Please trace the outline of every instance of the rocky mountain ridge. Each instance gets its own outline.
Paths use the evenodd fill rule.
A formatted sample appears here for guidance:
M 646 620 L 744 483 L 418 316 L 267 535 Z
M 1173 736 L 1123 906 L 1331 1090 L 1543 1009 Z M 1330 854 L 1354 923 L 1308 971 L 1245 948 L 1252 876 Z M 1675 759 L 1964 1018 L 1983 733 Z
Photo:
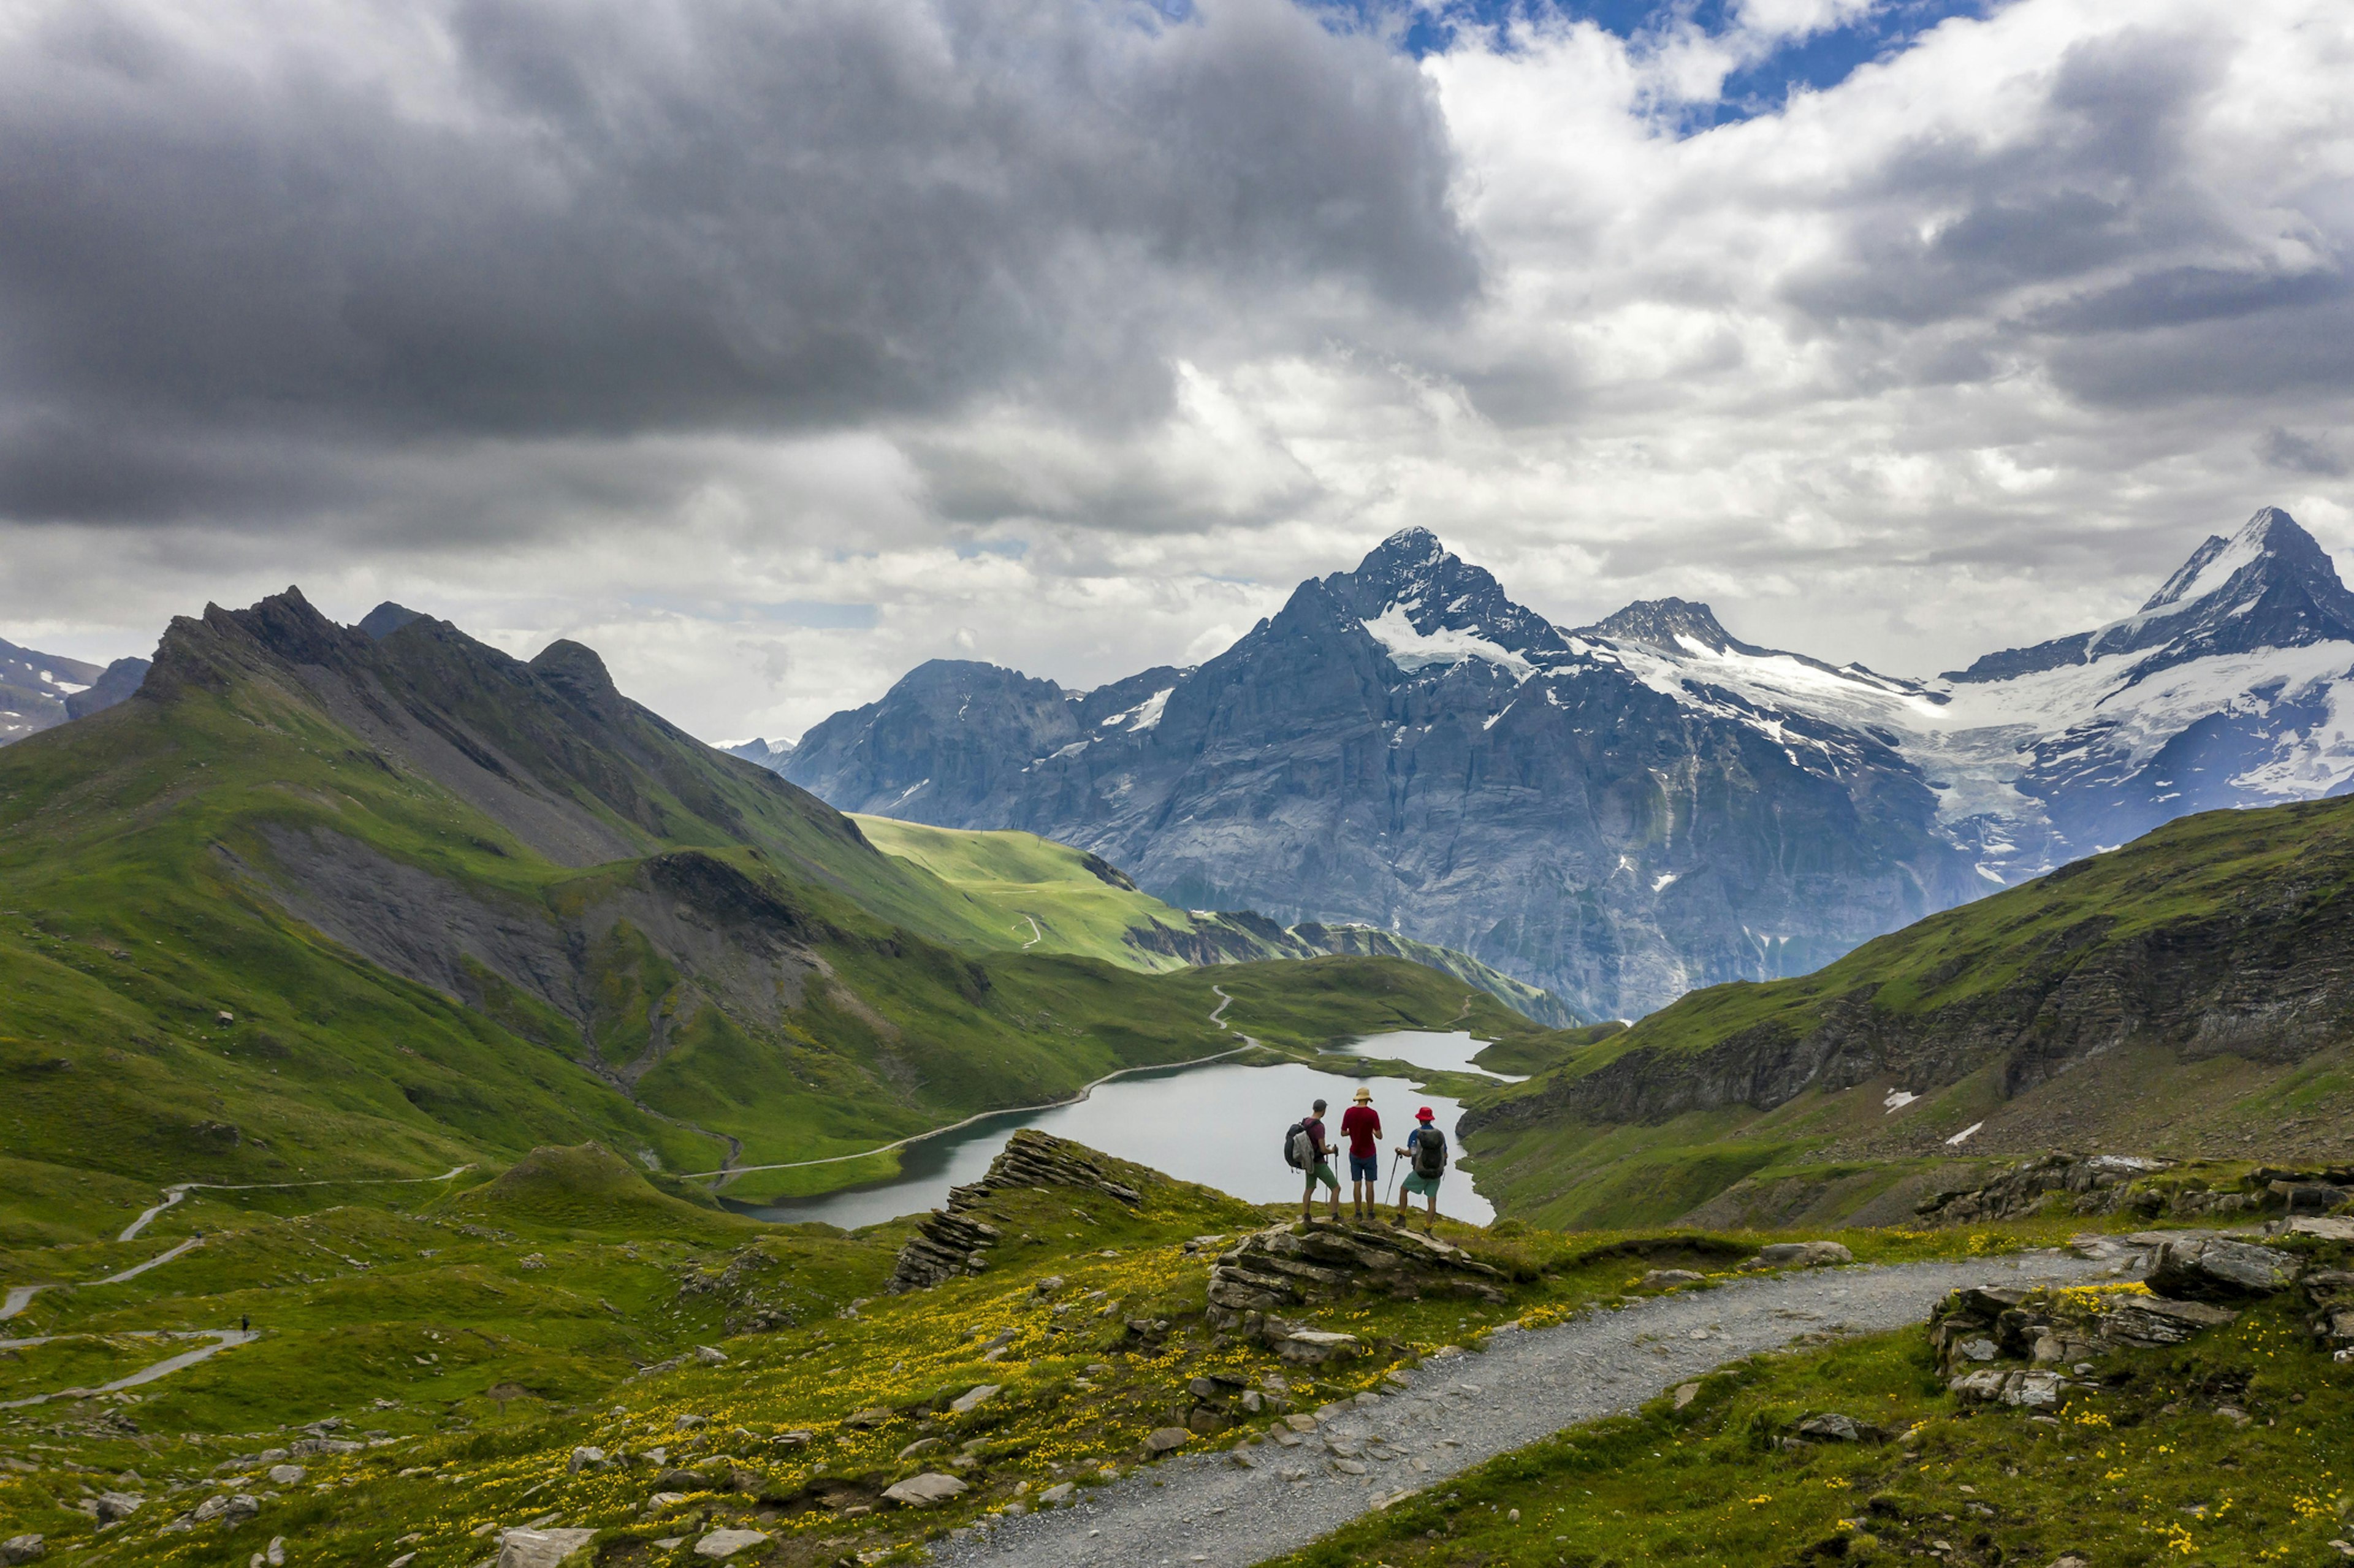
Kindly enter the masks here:
M 1366 923 L 1464 951 L 1597 1016 L 1640 1014 L 1702 984 L 1805 973 L 1875 936 L 2203 807 L 2308 798 L 2354 782 L 2354 747 L 2336 740 L 2333 702 L 2354 685 L 2354 605 L 2319 546 L 2285 513 L 2266 507 L 2232 536 L 2209 539 L 2132 618 L 1923 682 L 1760 647 L 1728 633 L 1707 606 L 1672 599 L 1641 602 L 1570 630 L 1511 599 L 1496 578 L 1416 527 L 1385 539 L 1355 569 L 1301 583 L 1281 610 L 1197 669 L 1159 668 L 1084 694 L 982 662 L 931 662 L 879 700 L 817 725 L 782 761 L 785 775 L 840 807 L 953 827 L 1019 827 L 1100 854 L 1175 905 L 1258 908 L 1280 922 Z

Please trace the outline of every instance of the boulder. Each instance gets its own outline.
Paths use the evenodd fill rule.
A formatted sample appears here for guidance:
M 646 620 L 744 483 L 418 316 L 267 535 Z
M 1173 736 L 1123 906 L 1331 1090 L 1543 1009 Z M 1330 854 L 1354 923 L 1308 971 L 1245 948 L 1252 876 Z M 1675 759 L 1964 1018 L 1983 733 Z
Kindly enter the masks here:
M 1809 1267 L 1851 1264 L 1854 1260 L 1850 1250 L 1837 1242 L 1815 1241 L 1809 1242 L 1772 1244 L 1761 1248 L 1756 1255 L 1741 1266 L 1746 1269 L 1786 1267 Z
M 1149 1453 L 1156 1455 L 1166 1453 L 1184 1446 L 1193 1436 L 1184 1427 L 1166 1426 L 1155 1430 L 1145 1438 L 1143 1446 Z
M 1416 1295 L 1434 1287 L 1479 1297 L 1497 1305 L 1502 1303 L 1499 1272 L 1443 1240 L 1386 1226 L 1305 1222 L 1274 1226 L 1245 1235 L 1217 1257 L 1211 1269 L 1208 1294 L 1214 1325 L 1229 1330 L 1243 1326 L 1246 1315 L 1288 1310 L 1308 1303 L 1334 1300 L 1352 1289 L 1377 1289 L 1392 1295 Z
M 494 1568 L 555 1568 L 592 1542 L 597 1531 L 587 1528 L 537 1530 L 520 1528 L 504 1531 Z
M 1058 1506 L 1067 1502 L 1075 1496 L 1076 1489 L 1075 1484 L 1066 1481 L 1048 1487 L 1037 1494 L 1036 1501 L 1044 1506 Z
M 847 1427 L 864 1429 L 878 1427 L 894 1419 L 896 1413 L 887 1407 L 873 1407 L 852 1414 L 843 1418 L 843 1425 Z
M 716 1366 L 727 1363 L 730 1359 L 725 1352 L 713 1346 L 697 1346 L 694 1352 L 694 1358 L 700 1365 Z
M 271 1466 L 265 1474 L 272 1485 L 282 1487 L 300 1485 L 307 1474 L 305 1467 L 290 1464 Z
M 725 1559 L 745 1550 L 765 1544 L 771 1537 L 761 1531 L 738 1529 L 723 1529 L 706 1534 L 697 1541 L 693 1550 L 695 1555 L 716 1559 Z
M 201 1524 L 221 1519 L 233 1527 L 256 1515 L 260 1508 L 258 1500 L 249 1494 L 217 1494 L 198 1504 L 191 1515 L 195 1521 Z
M 966 1482 L 955 1477 L 937 1472 L 927 1472 L 899 1482 L 885 1489 L 883 1494 L 885 1499 L 908 1507 L 922 1508 L 960 1497 L 969 1489 Z
M 143 1505 L 144 1499 L 142 1495 L 107 1489 L 97 1494 L 95 1500 L 96 1516 L 102 1522 L 111 1522 L 130 1518 Z
M 660 1473 L 651 1484 L 657 1494 L 688 1495 L 715 1489 L 711 1481 L 695 1471 L 674 1467 Z
M 604 1469 L 610 1463 L 606 1450 L 591 1446 L 581 1446 L 572 1450 L 567 1461 L 567 1472 L 577 1475 L 588 1470 Z
M 957 1414 L 968 1414 L 1000 1393 L 1002 1385 L 980 1384 L 970 1389 L 951 1402 L 949 1407 L 950 1413 Z
M 1364 1347 L 1355 1336 L 1345 1333 L 1299 1329 L 1292 1329 L 1272 1344 L 1280 1361 L 1296 1365 L 1320 1365 L 1359 1355 Z
M 46 1552 L 45 1536 L 36 1533 L 25 1533 L 0 1541 L 0 1565 L 9 1568 L 40 1559 Z
M 1868 1435 L 1866 1426 L 1850 1416 L 1839 1413 L 1822 1413 L 1807 1416 L 1797 1424 L 1797 1435 L 1819 1441 L 1860 1442 Z
M 896 1460 L 903 1462 L 910 1458 L 928 1454 L 945 1446 L 944 1439 L 936 1436 L 918 1439 L 907 1445 L 896 1456 Z
M 2095 1319 L 2096 1331 L 2105 1340 L 2133 1348 L 2147 1349 L 2183 1343 L 2200 1331 L 2231 1324 L 2238 1315 L 2235 1311 L 2205 1302 L 2175 1300 L 2154 1297 L 2124 1297 Z
M 1698 1272 L 1685 1269 L 1661 1268 L 1648 1271 L 1638 1283 L 1638 1288 L 1662 1289 L 1703 1282 L 1705 1276 Z
M 2208 1236 L 2184 1241 L 2168 1241 L 2160 1247 L 2147 1284 L 2158 1296 L 2188 1300 L 2232 1300 L 2274 1293 L 2294 1284 L 2302 1269 L 2298 1259 L 2288 1253 L 2219 1236 Z
M 2057 1372 L 2006 1371 L 1989 1368 L 1954 1378 L 1948 1389 L 1960 1397 L 2034 1408 L 2045 1408 L 2057 1404 L 2062 1381 Z

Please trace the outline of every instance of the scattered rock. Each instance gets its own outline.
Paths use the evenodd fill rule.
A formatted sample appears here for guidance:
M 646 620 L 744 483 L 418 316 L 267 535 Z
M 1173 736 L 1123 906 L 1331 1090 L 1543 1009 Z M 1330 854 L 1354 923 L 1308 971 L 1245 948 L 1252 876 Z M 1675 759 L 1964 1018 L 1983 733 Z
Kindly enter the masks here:
M 1854 1260 L 1850 1250 L 1837 1242 L 1814 1241 L 1810 1242 L 1771 1244 L 1761 1248 L 1756 1255 L 1740 1266 L 1746 1270 L 1780 1267 L 1809 1267 L 1851 1264 Z
M 2295 1283 L 2302 1268 L 2296 1257 L 2274 1249 L 2217 1236 L 2168 1243 L 2160 1247 L 2147 1283 L 2155 1294 L 2178 1299 L 2238 1299 L 2277 1292 Z
M 1705 1276 L 1696 1271 L 1673 1268 L 1659 1268 L 1648 1271 L 1638 1283 L 1638 1288 L 1662 1289 L 1704 1282 Z
M 1952 1224 L 2019 1217 L 2037 1212 L 2052 1193 L 2067 1195 L 2074 1212 L 2087 1214 L 2115 1213 L 2128 1197 L 2131 1184 L 2170 1167 L 2172 1161 L 2129 1155 L 2081 1155 L 2055 1152 L 2027 1160 L 1978 1186 L 1936 1192 L 1915 1204 L 1916 1213 L 1938 1223 Z M 2228 1194 L 2236 1200 L 2230 1211 L 2200 1206 L 2184 1207 L 2182 1213 L 2231 1212 L 2246 1204 L 2237 1194 Z
M 694 1352 L 694 1358 L 699 1363 L 707 1367 L 726 1364 L 731 1359 L 723 1351 L 713 1346 L 697 1346 Z M 699 1544 L 697 1550 L 702 1550 Z
M 597 1533 L 594 1529 L 578 1528 L 538 1530 L 521 1528 L 504 1531 L 494 1568 L 558 1568 L 565 1559 L 588 1543 Z
M 286 1542 L 284 1536 L 272 1537 L 261 1556 L 268 1568 L 285 1568 L 286 1557 Z
M 107 1489 L 97 1494 L 95 1500 L 96 1516 L 102 1523 L 128 1519 L 143 1505 L 144 1499 L 142 1495 Z
M 1037 1501 L 1043 1505 L 1058 1506 L 1070 1500 L 1076 1491 L 1076 1484 L 1066 1481 L 1046 1488 L 1037 1495 Z
M 683 1496 L 714 1489 L 705 1477 L 693 1470 L 675 1468 L 660 1473 L 652 1484 L 656 1495 Z
M 2354 1216 L 2313 1217 L 2292 1219 L 2285 1227 L 2286 1234 L 2309 1235 L 2322 1240 L 2354 1241 Z
M 1688 1407 L 1696 1397 L 1702 1386 L 1698 1383 L 1690 1383 L 1678 1386 L 1673 1392 L 1673 1408 L 1680 1410 Z
M 949 1407 L 950 1414 L 964 1415 L 1001 1393 L 1002 1385 L 981 1384 L 973 1387 L 951 1402 Z
M 223 1519 L 231 1528 L 258 1514 L 260 1508 L 259 1501 L 249 1494 L 217 1494 L 204 1500 L 193 1510 L 192 1517 L 197 1524 Z
M 302 1482 L 307 1473 L 305 1467 L 288 1464 L 271 1466 L 266 1472 L 267 1478 L 274 1485 L 282 1487 L 297 1485 Z
M 673 1425 L 674 1429 L 680 1431 L 690 1431 L 703 1426 L 707 1424 L 707 1418 L 700 1414 L 682 1414 L 675 1418 Z
M 854 1413 L 843 1419 L 843 1425 L 847 1427 L 861 1429 L 869 1429 L 881 1426 L 895 1418 L 895 1413 L 889 1407 L 875 1407 Z
M 955 1477 L 937 1472 L 928 1472 L 899 1482 L 885 1490 L 884 1498 L 909 1507 L 925 1507 L 959 1497 L 969 1489 L 966 1482 Z
M 1148 1452 L 1154 1455 L 1163 1454 L 1182 1447 L 1191 1439 L 1192 1434 L 1183 1427 L 1166 1426 L 1155 1430 L 1145 1438 L 1143 1446 Z
M 1840 1413 L 1822 1413 L 1805 1417 L 1797 1424 L 1797 1435 L 1819 1441 L 1861 1442 L 1869 1435 L 1877 1436 L 1877 1429 L 1869 1427 L 1851 1417 Z
M 572 1450 L 567 1461 L 568 1473 L 578 1474 L 584 1471 L 607 1467 L 610 1461 L 605 1450 L 592 1446 L 581 1446 Z
M 695 1554 L 714 1559 L 725 1559 L 739 1552 L 766 1543 L 771 1537 L 761 1531 L 738 1529 L 724 1529 L 710 1532 L 697 1541 L 694 1548 Z
M 912 1442 L 900 1450 L 896 1457 L 896 1460 L 903 1462 L 910 1458 L 928 1454 L 941 1448 L 945 1446 L 944 1440 L 938 1437 L 926 1437 Z
M 46 1552 L 45 1536 L 37 1533 L 25 1533 L 0 1541 L 0 1563 L 8 1568 L 40 1559 Z

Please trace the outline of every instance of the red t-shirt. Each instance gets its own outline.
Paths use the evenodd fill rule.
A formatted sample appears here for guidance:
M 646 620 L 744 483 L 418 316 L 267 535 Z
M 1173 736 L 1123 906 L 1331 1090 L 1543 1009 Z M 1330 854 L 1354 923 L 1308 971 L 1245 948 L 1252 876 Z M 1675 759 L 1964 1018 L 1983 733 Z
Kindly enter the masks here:
M 1344 1113 L 1341 1121 L 1341 1131 L 1349 1139 L 1352 1155 L 1358 1158 L 1369 1158 L 1377 1155 L 1377 1141 L 1380 1136 L 1380 1118 L 1369 1105 L 1352 1105 Z

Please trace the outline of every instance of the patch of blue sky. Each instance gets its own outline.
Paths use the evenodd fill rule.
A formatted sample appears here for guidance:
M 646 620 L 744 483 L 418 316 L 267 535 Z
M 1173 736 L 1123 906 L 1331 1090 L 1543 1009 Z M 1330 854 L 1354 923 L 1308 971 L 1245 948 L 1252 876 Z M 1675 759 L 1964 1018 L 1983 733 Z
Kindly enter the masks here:
M 1447 50 L 1468 30 L 1489 31 L 1510 44 L 1503 28 L 1515 21 L 1587 21 L 1629 41 L 1658 37 L 1688 25 L 1718 36 L 1739 30 L 1739 0 L 1308 0 L 1336 25 L 1377 32 L 1417 58 Z M 1892 55 L 1948 18 L 1981 16 L 1999 8 L 2005 0 L 1880 0 L 1840 26 L 1788 38 L 1728 76 L 1714 103 L 1693 105 L 1684 118 L 1687 129 L 1694 131 L 1776 111 L 1795 92 L 1829 90 L 1867 63 Z M 1175 18 L 1191 9 L 1186 0 L 1157 0 L 1158 9 Z

